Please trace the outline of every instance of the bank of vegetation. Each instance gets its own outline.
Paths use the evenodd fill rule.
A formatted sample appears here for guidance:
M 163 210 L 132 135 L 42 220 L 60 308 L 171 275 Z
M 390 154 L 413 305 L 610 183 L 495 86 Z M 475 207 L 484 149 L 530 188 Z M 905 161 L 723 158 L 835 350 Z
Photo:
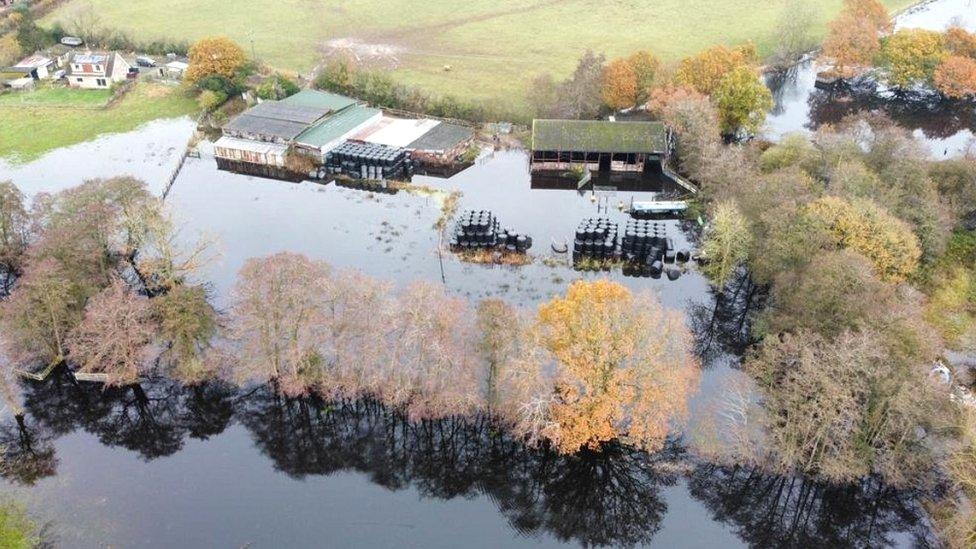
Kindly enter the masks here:
M 893 486 L 920 488 L 949 485 L 957 503 L 950 513 L 954 525 L 944 528 L 952 545 L 967 546 L 974 530 L 966 467 L 961 467 L 971 446 L 972 426 L 963 407 L 952 398 L 953 388 L 930 378 L 930 372 L 951 349 L 972 353 L 976 307 L 973 218 L 976 213 L 976 158 L 930 161 L 926 150 L 905 131 L 878 117 L 864 116 L 807 135 L 790 135 L 775 145 L 759 142 L 725 144 L 720 133 L 722 115 L 715 102 L 696 90 L 686 89 L 652 95 L 650 109 L 677 129 L 680 170 L 700 185 L 700 196 L 710 221 L 702 239 L 703 270 L 721 293 L 765 295 L 762 309 L 743 312 L 752 324 L 741 374 L 729 391 L 716 421 L 699 432 L 703 451 L 735 463 L 752 463 L 777 472 L 799 472 L 842 484 L 874 476 Z M 958 370 L 952 383 L 968 384 L 968 371 Z

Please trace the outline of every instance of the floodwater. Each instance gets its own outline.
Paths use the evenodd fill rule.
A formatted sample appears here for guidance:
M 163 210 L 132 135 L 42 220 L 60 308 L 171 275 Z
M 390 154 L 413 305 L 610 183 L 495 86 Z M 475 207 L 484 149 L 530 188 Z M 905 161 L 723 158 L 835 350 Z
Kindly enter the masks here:
M 817 69 L 816 59 L 808 58 L 786 72 L 767 74 L 766 81 L 774 95 L 774 107 L 767 117 L 764 136 L 776 140 L 789 133 L 813 131 L 822 125 L 840 122 L 845 116 L 862 112 L 880 112 L 891 118 L 897 124 L 910 130 L 929 150 L 934 159 L 964 154 L 973 149 L 973 138 L 976 131 L 976 105 L 972 102 L 946 103 L 934 98 L 899 99 L 884 93 L 877 93 L 873 87 L 857 92 L 827 91 L 815 88 Z M 976 0 L 934 0 L 903 13 L 895 20 L 896 28 L 922 28 L 941 31 L 951 25 L 956 25 L 976 32 Z
M 909 546 L 928 543 L 930 531 L 916 500 L 875 484 L 838 488 L 746 470 L 713 467 L 687 454 L 679 439 L 654 456 L 617 447 L 569 458 L 527 448 L 497 433 L 483 420 L 410 423 L 376 404 L 281 400 L 262 387 L 239 390 L 217 385 L 189 389 L 159 379 L 134 389 L 108 390 L 56 376 L 44 383 L 25 384 L 27 416 L 21 426 L 8 416 L 0 418 L 0 446 L 7 447 L 1 490 L 23 500 L 63 547 L 314 547 L 321 546 L 496 547 L 577 545 L 691 547 L 790 546 Z M 200 276 L 211 282 L 218 303 L 224 307 L 237 270 L 247 258 L 289 249 L 402 284 L 419 279 L 442 282 L 450 292 L 475 300 L 493 295 L 529 308 L 563 290 L 572 279 L 607 276 L 638 290 L 654 291 L 666 305 L 686 311 L 705 369 L 693 412 L 708 404 L 731 374 L 756 292 L 737 284 L 725 295 L 714 296 L 702 276 L 689 266 L 678 280 L 624 276 L 619 269 L 596 273 L 575 271 L 566 255 L 552 252 L 550 242 L 570 241 L 581 218 L 604 216 L 623 222 L 618 206 L 668 188 L 602 180 L 591 194 L 530 177 L 524 151 L 488 153 L 473 167 L 449 179 L 418 177 L 414 182 L 463 194 L 460 209 L 491 209 L 503 225 L 534 236 L 533 263 L 525 268 L 470 265 L 442 252 L 437 231 L 441 194 L 379 194 L 315 183 L 292 184 L 217 171 L 212 157 L 190 158 L 166 198 L 186 239 L 213 237 L 220 255 Z M 187 137 L 187 121 L 161 121 L 139 131 L 72 147 L 71 156 L 102 158 L 102 164 L 66 163 L 66 151 L 57 151 L 27 166 L 0 167 L 0 178 L 10 178 L 30 194 L 70 186 L 88 177 L 133 174 L 144 178 L 159 193 Z M 668 220 L 668 232 L 679 248 L 692 246 L 684 226 Z

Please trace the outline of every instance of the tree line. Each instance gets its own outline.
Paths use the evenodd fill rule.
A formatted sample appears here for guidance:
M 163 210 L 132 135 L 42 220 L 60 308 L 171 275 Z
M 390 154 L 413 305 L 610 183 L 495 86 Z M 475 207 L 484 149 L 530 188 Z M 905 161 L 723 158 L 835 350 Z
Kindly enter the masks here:
M 942 32 L 915 28 L 905 28 L 894 31 L 887 9 L 877 0 L 845 0 L 844 9 L 830 25 L 830 32 L 823 45 L 824 54 L 833 61 L 832 75 L 842 78 L 851 78 L 870 73 L 881 81 L 901 91 L 909 91 L 917 87 L 933 90 L 951 99 L 970 99 L 976 96 L 976 35 L 954 25 Z
M 667 310 L 650 294 L 638 294 L 610 281 L 579 282 L 532 314 L 493 299 L 472 306 L 436 285 L 417 282 L 397 292 L 387 283 L 298 254 L 284 253 L 249 260 L 241 269 L 228 312 L 219 313 L 211 303 L 206 285 L 197 281 L 195 272 L 209 257 L 207 243 L 183 243 L 159 200 L 132 177 L 90 181 L 53 195 L 38 195 L 29 206 L 11 182 L 0 185 L 0 264 L 6 296 L 0 303 L 6 396 L 13 402 L 13 373 L 67 365 L 82 373 L 102 375 L 110 385 L 127 385 L 160 373 L 192 385 L 213 378 L 270 384 L 289 397 L 315 394 L 332 401 L 374 398 L 416 420 L 489 413 L 530 444 L 547 443 L 568 454 L 619 439 L 648 450 L 661 448 L 672 422 L 685 417 L 687 398 L 697 387 L 698 365 L 690 350 L 691 337 L 679 312 Z
M 971 473 L 957 463 L 971 452 L 972 427 L 963 409 L 949 398 L 950 387 L 933 382 L 928 373 L 947 350 L 974 351 L 976 338 L 976 159 L 968 157 L 932 162 L 926 150 L 905 131 L 874 115 L 857 117 L 807 135 L 786 136 L 780 143 L 724 143 L 718 129 L 721 115 L 713 102 L 689 89 L 651 95 L 651 110 L 676 129 L 679 168 L 701 187 L 700 199 L 709 221 L 702 238 L 703 271 L 721 291 L 745 277 L 764 293 L 763 307 L 750 314 L 750 340 L 739 379 L 729 387 L 715 423 L 701 432 L 704 445 L 733 462 L 756 464 L 773 471 L 797 471 L 842 483 L 875 476 L 897 486 L 932 486 L 948 473 L 961 491 Z M 951 513 L 973 535 L 971 507 L 961 502 Z

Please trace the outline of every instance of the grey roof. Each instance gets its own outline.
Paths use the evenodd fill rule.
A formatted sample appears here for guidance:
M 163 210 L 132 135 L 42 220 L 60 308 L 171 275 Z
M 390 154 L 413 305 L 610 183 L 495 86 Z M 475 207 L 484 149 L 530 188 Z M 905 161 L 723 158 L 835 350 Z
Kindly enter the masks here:
M 616 153 L 664 153 L 667 148 L 667 129 L 661 122 L 618 122 L 587 120 L 537 120 L 533 121 L 532 150 L 545 151 Z
M 406 146 L 407 149 L 421 151 L 447 151 L 472 138 L 474 131 L 470 128 L 442 122 L 421 137 Z
M 271 136 L 286 140 L 294 139 L 314 123 L 330 112 L 328 108 L 285 104 L 275 101 L 267 101 L 253 107 L 225 125 L 225 129 L 230 131 Z

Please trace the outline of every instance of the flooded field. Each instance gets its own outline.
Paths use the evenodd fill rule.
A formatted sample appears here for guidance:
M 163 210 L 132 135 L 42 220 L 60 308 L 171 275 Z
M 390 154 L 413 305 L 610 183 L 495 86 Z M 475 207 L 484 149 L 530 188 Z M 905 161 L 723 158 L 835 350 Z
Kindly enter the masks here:
M 484 420 L 408 423 L 396 413 L 371 403 L 332 404 L 314 401 L 283 401 L 264 389 L 238 390 L 216 385 L 190 389 L 159 380 L 134 389 L 103 391 L 97 385 L 73 385 L 61 376 L 25 387 L 28 412 L 22 427 L 7 416 L 0 423 L 0 441 L 12 459 L 1 489 L 23 500 L 65 547 L 282 546 L 454 546 L 463 538 L 466 546 L 653 545 L 672 547 L 775 545 L 910 546 L 930 536 L 926 521 L 912 498 L 875 485 L 836 489 L 792 479 L 705 465 L 686 452 L 679 440 L 663 453 L 650 455 L 621 448 L 569 458 L 529 449 L 494 432 Z M 289 249 L 402 284 L 417 279 L 442 281 L 451 292 L 474 300 L 494 295 L 529 308 L 557 293 L 576 278 L 610 277 L 635 289 L 655 292 L 666 305 L 686 311 L 705 365 L 701 388 L 691 406 L 698 411 L 716 395 L 737 361 L 732 351 L 742 332 L 751 292 L 715 297 L 701 275 L 688 265 L 678 280 L 624 276 L 618 267 L 604 272 L 577 272 L 566 255 L 552 252 L 551 242 L 570 241 L 581 218 L 604 216 L 622 223 L 627 217 L 617 206 L 672 190 L 658 182 L 597 181 L 597 192 L 577 192 L 574 185 L 530 176 L 525 152 L 513 151 L 486 155 L 473 167 L 449 179 L 417 177 L 415 183 L 462 195 L 458 209 L 491 210 L 503 225 L 533 236 L 532 264 L 522 267 L 472 265 L 445 253 L 435 223 L 441 215 L 442 192 L 382 194 L 314 183 L 291 184 L 216 171 L 212 157 L 189 158 L 166 199 L 188 240 L 204 234 L 215 239 L 220 257 L 202 272 L 223 307 L 239 266 L 248 258 Z M 71 149 L 71 156 L 102 158 L 101 163 L 63 163 L 69 152 L 58 151 L 30 165 L 0 168 L 0 178 L 11 178 L 29 194 L 66 187 L 89 177 L 131 174 L 144 178 L 160 193 L 190 128 L 183 120 L 149 125 L 144 132 L 106 138 Z M 689 226 L 672 219 L 666 225 L 678 248 L 691 247 Z
M 868 90 L 858 93 L 825 91 L 814 87 L 818 69 L 815 59 L 810 58 L 783 73 L 767 74 L 767 84 L 773 92 L 774 106 L 766 121 L 765 136 L 774 140 L 793 132 L 808 132 L 826 124 L 837 123 L 846 116 L 862 112 L 879 112 L 888 116 L 897 124 L 908 129 L 930 150 L 933 157 L 938 158 L 963 154 L 972 149 L 972 143 L 976 129 L 976 106 L 971 102 L 947 104 L 935 98 L 928 100 L 905 100 Z M 941 31 L 951 25 L 957 25 L 976 32 L 976 0 L 934 0 L 910 10 L 896 18 L 896 28 L 922 28 Z

